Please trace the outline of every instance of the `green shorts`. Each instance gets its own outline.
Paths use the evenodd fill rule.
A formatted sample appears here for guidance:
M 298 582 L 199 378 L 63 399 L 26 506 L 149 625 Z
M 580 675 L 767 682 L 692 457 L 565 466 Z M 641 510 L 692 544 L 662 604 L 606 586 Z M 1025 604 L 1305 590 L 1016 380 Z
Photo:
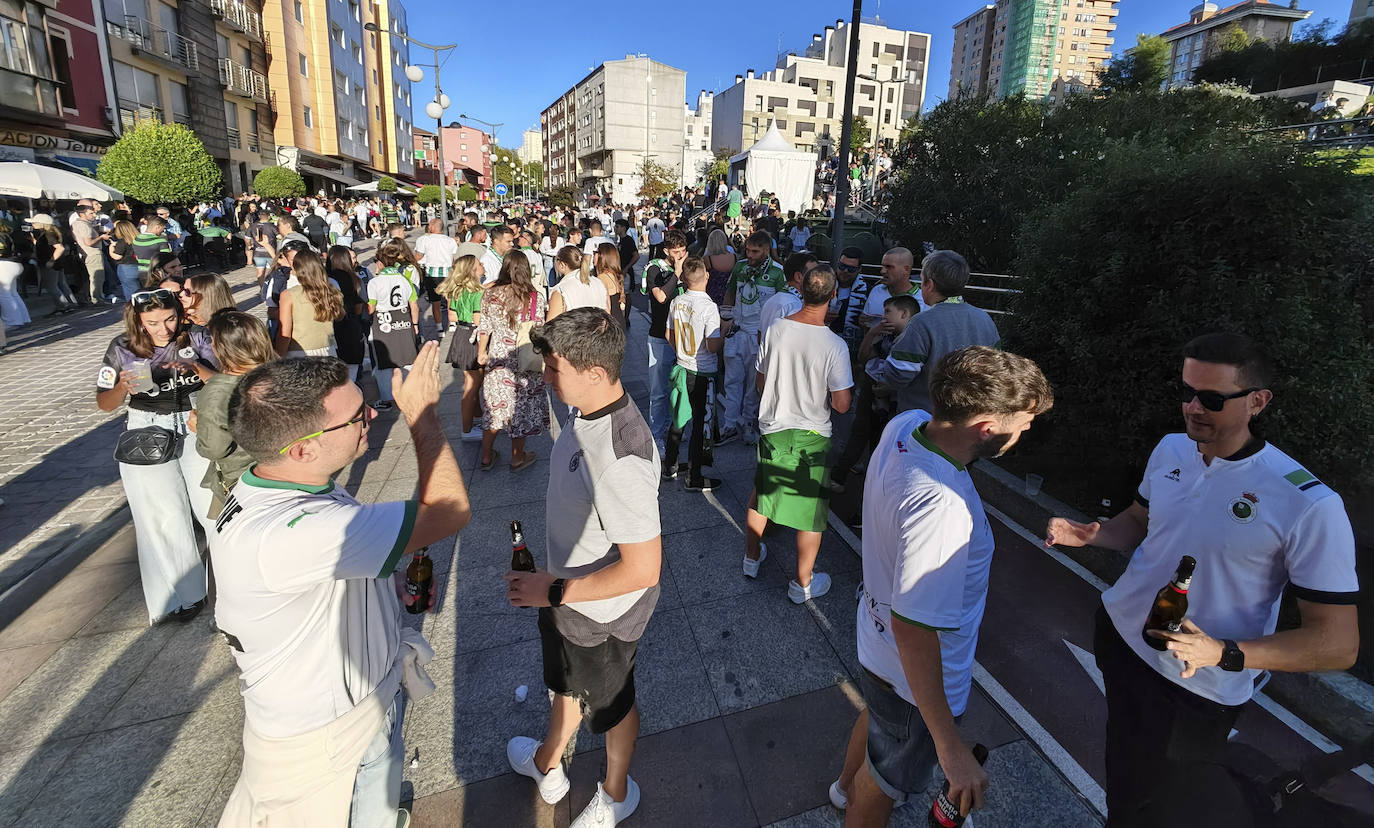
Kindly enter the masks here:
M 757 497 L 757 511 L 774 522 L 801 531 L 821 532 L 826 528 L 829 508 L 829 470 L 827 466 L 830 438 L 808 430 L 791 429 L 759 436 L 758 457 L 754 484 Z
M 736 218 L 740 216 L 741 212 L 741 206 L 733 203 L 727 206 L 726 213 L 727 217 L 732 218 Z

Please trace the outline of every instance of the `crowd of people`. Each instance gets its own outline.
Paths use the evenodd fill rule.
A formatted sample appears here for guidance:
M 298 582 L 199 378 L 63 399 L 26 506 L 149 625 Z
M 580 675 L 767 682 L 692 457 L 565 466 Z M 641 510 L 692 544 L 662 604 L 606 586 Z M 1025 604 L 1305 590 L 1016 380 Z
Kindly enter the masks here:
M 510 739 L 507 759 L 552 804 L 569 794 L 563 751 L 580 724 L 606 736 L 606 775 L 574 826 L 613 826 L 635 811 L 641 791 L 629 772 L 640 722 L 633 681 L 636 647 L 657 603 L 662 551 L 656 493 L 666 484 L 709 493 L 715 449 L 737 440 L 754 446 L 757 460 L 741 547 L 742 577 L 757 578 L 770 523 L 795 530 L 797 557 L 786 595 L 800 605 L 831 589 L 819 555 L 831 497 L 862 477 L 863 584 L 857 609 L 861 712 L 828 795 L 852 825 L 884 825 L 893 807 L 923 793 L 937 765 L 949 781 L 948 801 L 963 815 L 978 807 L 990 781 L 957 729 L 972 685 L 973 656 L 987 595 L 993 538 L 967 464 L 1004 453 L 1054 403 L 1050 382 L 1031 360 L 1002 350 L 995 320 L 965 299 L 970 267 L 956 251 L 889 248 L 876 263 L 852 246 L 825 263 L 806 249 L 805 224 L 765 197 L 749 201 L 707 186 L 629 205 L 481 207 L 446 220 L 323 198 L 281 202 L 243 196 L 183 214 L 161 207 L 136 216 L 83 201 L 65 222 L 88 267 L 70 302 L 123 298 L 123 325 L 96 372 L 96 404 L 129 412 L 115 452 L 131 509 L 149 623 L 195 618 L 215 580 L 215 620 L 241 670 L 246 713 L 243 768 L 221 823 L 394 824 L 399 807 L 404 707 L 433 688 L 422 668 L 433 652 L 399 617 L 432 606 L 434 595 L 406 582 L 406 565 L 471 519 L 466 485 L 437 413 L 442 364 L 451 365 L 462 411 L 460 440 L 480 442 L 479 475 L 504 461 L 513 474 L 535 465 L 526 441 L 550 428 L 551 404 L 568 409 L 548 464 L 546 568 L 506 573 L 510 603 L 538 608 L 545 683 L 554 695 L 546 733 Z M 1339 497 L 1249 427 L 1271 402 L 1271 368 L 1259 345 L 1235 334 L 1211 334 L 1187 344 L 1180 378 L 1185 433 L 1165 437 L 1151 459 L 1136 504 L 1104 525 L 1052 520 L 1046 542 L 1137 550 L 1098 616 L 1096 650 L 1107 688 L 1107 793 L 1112 826 L 1155 825 L 1171 802 L 1159 780 L 1182 785 L 1192 764 L 1215 758 L 1259 671 L 1346 667 L 1357 647 L 1353 537 Z M 416 499 L 363 505 L 332 478 L 365 451 L 373 418 L 395 407 L 410 429 L 420 475 Z M 237 306 L 227 280 L 212 272 L 184 273 L 188 232 L 229 224 L 255 271 L 265 321 Z M 1197 558 L 1196 611 L 1178 631 L 1141 637 L 1155 589 L 1169 581 L 1181 543 Z M 647 302 L 647 420 L 621 385 L 636 292 Z M 1279 594 L 1292 582 L 1304 627 L 1275 634 Z M 1190 516 L 1190 498 L 1231 499 L 1244 485 L 1246 510 L 1223 504 L 1221 521 Z M 33 257 L 54 229 L 52 262 L 65 242 L 48 215 L 33 217 Z M 357 243 L 376 239 L 373 261 L 360 263 Z M 364 397 L 367 373 L 376 378 L 376 401 Z

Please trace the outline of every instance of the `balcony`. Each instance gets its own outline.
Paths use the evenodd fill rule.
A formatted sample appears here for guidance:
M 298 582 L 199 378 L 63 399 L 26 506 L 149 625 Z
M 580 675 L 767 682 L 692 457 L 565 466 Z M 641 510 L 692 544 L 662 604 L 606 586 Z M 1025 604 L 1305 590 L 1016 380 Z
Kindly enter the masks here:
M 59 97 L 58 82 L 27 73 L 0 67 L 0 100 L 7 106 L 23 110 L 34 115 L 45 115 L 51 118 L 62 118 L 62 110 Z
M 108 35 L 126 40 L 136 55 L 144 55 L 162 61 L 182 70 L 199 70 L 197 44 L 176 32 L 168 31 L 140 17 L 130 15 L 122 18 L 122 22 L 115 22 L 121 18 L 106 19 Z
M 118 104 L 119 116 L 122 129 L 128 131 L 135 129 L 139 124 L 148 121 L 159 123 L 164 122 L 163 111 L 159 106 L 142 103 L 125 99 L 119 99 Z
M 238 0 L 209 0 L 210 9 L 215 16 L 222 20 L 231 28 L 259 41 L 263 40 L 263 33 L 260 15 Z
M 229 58 L 221 58 L 218 62 L 220 83 L 229 93 L 266 104 L 269 100 L 267 79 L 263 74 L 256 72 Z
M 242 147 L 241 134 L 239 129 L 230 127 L 231 128 L 227 128 L 227 138 L 228 144 L 231 149 L 239 149 Z

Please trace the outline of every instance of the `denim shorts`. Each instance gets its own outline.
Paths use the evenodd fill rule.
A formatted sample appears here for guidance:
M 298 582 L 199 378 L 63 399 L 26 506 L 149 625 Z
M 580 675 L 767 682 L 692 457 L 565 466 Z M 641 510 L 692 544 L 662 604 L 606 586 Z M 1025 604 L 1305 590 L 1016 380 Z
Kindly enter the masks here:
M 866 765 L 879 788 L 898 805 L 914 796 L 921 796 L 931 783 L 938 760 L 932 738 L 918 709 L 896 693 L 888 683 L 865 669 L 859 674 L 859 685 L 868 712 Z

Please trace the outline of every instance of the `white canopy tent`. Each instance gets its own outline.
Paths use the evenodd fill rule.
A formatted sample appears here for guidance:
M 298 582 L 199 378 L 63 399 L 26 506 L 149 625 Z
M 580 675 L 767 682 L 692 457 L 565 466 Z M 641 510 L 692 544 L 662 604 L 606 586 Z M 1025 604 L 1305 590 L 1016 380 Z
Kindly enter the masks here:
M 764 191 L 778 198 L 784 214 L 791 209 L 800 212 L 810 207 L 814 189 L 817 155 L 796 149 L 780 133 L 774 120 L 764 136 L 750 148 L 730 159 L 731 181 L 737 183 L 742 176 L 750 194 L 755 196 Z
M 363 184 L 347 187 L 346 190 L 354 192 L 377 193 L 379 181 L 373 181 Z M 416 191 L 397 183 L 396 195 L 415 195 Z

